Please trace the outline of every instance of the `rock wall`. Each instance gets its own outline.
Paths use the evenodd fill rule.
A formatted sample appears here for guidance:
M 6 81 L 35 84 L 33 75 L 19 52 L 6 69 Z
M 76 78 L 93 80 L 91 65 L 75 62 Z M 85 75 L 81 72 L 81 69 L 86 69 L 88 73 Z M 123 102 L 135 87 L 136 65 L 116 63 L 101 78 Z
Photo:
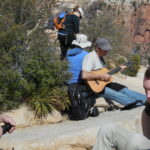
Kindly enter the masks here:
M 135 33 L 134 38 L 134 42 L 139 44 L 146 43 L 150 43 L 150 5 L 146 4 L 144 5 L 137 9 L 137 10 L 133 16 L 132 19 L 134 20 L 134 24 L 133 28 L 134 26 L 133 32 Z

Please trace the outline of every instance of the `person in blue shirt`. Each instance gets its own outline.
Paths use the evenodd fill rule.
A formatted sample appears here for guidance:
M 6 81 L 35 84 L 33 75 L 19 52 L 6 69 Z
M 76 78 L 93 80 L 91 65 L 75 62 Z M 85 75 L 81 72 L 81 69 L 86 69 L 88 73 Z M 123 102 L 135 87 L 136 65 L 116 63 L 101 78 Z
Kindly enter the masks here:
M 81 79 L 82 63 L 84 56 L 85 56 L 89 53 L 84 49 L 86 48 L 90 46 L 91 46 L 91 42 L 87 40 L 87 36 L 84 34 L 77 34 L 76 39 L 77 40 L 73 40 L 72 44 L 74 48 L 71 49 L 67 51 L 67 56 L 66 58 L 68 62 L 69 68 L 68 70 L 71 75 L 71 77 L 69 81 L 68 82 L 68 93 L 70 100 L 71 103 L 68 114 L 70 119 L 73 120 L 82 120 L 86 118 L 90 115 L 91 116 L 95 116 L 99 115 L 99 111 L 98 111 L 97 107 L 93 107 L 95 103 L 95 100 L 89 89 L 84 85 L 84 81 Z
M 72 43 L 74 47 L 75 48 L 68 50 L 67 55 L 67 59 L 69 63 L 69 72 L 70 72 L 72 76 L 68 83 L 69 84 L 77 83 L 81 83 L 82 82 L 80 74 L 81 74 L 82 66 L 82 62 L 85 55 L 89 53 L 83 48 L 85 48 L 91 46 L 91 42 L 87 41 L 87 36 L 83 34 L 78 34 L 75 41 L 74 39 Z

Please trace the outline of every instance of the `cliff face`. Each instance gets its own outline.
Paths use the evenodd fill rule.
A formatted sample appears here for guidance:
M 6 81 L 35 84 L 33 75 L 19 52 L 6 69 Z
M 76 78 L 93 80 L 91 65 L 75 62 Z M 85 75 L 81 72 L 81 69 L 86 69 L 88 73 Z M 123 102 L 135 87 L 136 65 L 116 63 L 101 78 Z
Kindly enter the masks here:
M 134 40 L 134 42 L 139 44 L 146 43 L 150 43 L 150 5 L 143 5 L 145 6 L 141 6 L 140 9 L 139 7 L 133 16 L 131 16 L 134 21 L 133 24 Z
M 118 20 L 119 23 L 124 22 L 124 26 L 129 32 L 130 46 L 132 47 L 128 47 L 132 53 L 134 52 L 138 52 L 141 56 L 142 64 L 148 64 L 148 60 L 150 64 L 150 1 L 148 0 L 104 0 L 106 3 L 115 7 L 117 12 L 119 12 L 117 16 Z
M 147 57 L 149 60 L 150 56 L 150 4 L 146 4 L 138 8 L 134 15 L 130 17 L 134 20 L 133 24 L 132 28 L 133 26 L 133 42 L 137 44 L 139 46 L 141 55 L 142 55 L 143 59 L 143 63 L 147 63 L 146 62 Z
M 129 41 L 131 44 L 130 51 L 133 52 L 138 52 L 141 56 L 142 64 L 148 64 L 148 60 L 150 64 L 150 1 L 148 0 L 137 0 L 139 1 L 133 0 L 103 0 L 108 3 L 106 4 L 114 5 L 120 13 L 117 15 L 119 21 L 120 19 L 120 22 L 124 22 L 124 27 L 128 29 L 130 37 L 130 41 Z
M 131 3 L 131 5 L 119 5 L 119 7 L 117 8 L 121 9 L 121 17 L 125 24 L 125 28 L 127 28 L 130 32 L 130 37 L 132 45 L 131 49 L 132 53 L 134 51 L 139 53 L 142 57 L 141 56 L 143 65 L 144 64 L 148 64 L 148 60 L 150 59 L 150 3 L 146 2 L 145 4 L 144 2 L 139 4 L 135 3 Z M 118 17 L 120 17 L 119 15 Z

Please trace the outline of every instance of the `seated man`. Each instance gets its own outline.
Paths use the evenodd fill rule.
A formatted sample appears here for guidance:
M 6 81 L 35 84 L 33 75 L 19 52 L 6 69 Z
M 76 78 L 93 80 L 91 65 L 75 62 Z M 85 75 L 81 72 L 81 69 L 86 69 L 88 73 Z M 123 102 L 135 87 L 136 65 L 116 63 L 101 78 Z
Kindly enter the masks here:
M 94 150 L 113 150 L 113 148 L 117 149 L 118 150 L 150 150 L 150 68 L 148 68 L 145 73 L 144 78 L 143 86 L 147 97 L 146 106 L 143 112 L 142 113 L 142 123 L 143 135 L 135 133 L 133 133 L 123 128 L 118 125 L 111 123 L 107 125 L 103 125 L 100 129 L 98 133 L 96 143 L 93 149 Z
M 90 72 L 94 70 L 102 69 L 105 67 L 105 63 L 103 58 L 112 48 L 108 40 L 104 38 L 99 38 L 98 40 L 97 38 L 95 45 L 96 45 L 95 50 L 94 50 L 86 55 L 84 58 L 82 66 L 82 79 L 87 80 L 92 80 L 96 81 L 97 80 L 101 80 L 106 82 L 110 81 L 111 77 L 112 76 L 106 73 L 102 74 L 95 74 Z M 106 99 L 107 100 L 113 100 L 123 105 L 127 105 L 135 102 L 141 100 L 140 103 L 137 104 L 137 106 L 140 106 L 144 104 L 146 100 L 146 96 L 137 92 L 133 91 L 129 89 L 125 86 L 120 84 L 111 82 L 112 83 L 107 84 L 102 91 L 97 94 L 97 95 Z M 123 69 L 124 67 L 123 65 L 123 67 L 121 66 Z
M 76 39 L 75 41 L 74 39 L 72 43 L 74 47 L 75 48 L 68 50 L 67 55 L 67 59 L 69 66 L 69 71 L 71 74 L 71 78 L 68 83 L 68 91 L 69 97 L 71 101 L 70 110 L 68 113 L 69 114 L 69 118 L 73 120 L 81 120 L 87 118 L 89 114 L 89 111 L 92 105 L 94 105 L 94 101 L 92 96 L 90 96 L 90 93 L 88 89 L 84 84 L 82 79 L 81 78 L 82 63 L 84 56 L 85 56 L 89 53 L 84 49 L 87 47 L 91 46 L 91 42 L 87 41 L 87 36 L 83 34 L 77 34 Z

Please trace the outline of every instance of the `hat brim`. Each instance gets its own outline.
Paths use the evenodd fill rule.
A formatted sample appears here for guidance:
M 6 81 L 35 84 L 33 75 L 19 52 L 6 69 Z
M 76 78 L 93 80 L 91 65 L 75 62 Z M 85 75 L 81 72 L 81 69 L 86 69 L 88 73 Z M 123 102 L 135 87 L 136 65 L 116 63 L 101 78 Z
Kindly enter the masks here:
M 87 41 L 86 43 L 79 43 L 75 40 L 73 40 L 72 44 L 79 46 L 82 48 L 90 47 L 91 46 L 91 42 Z
M 111 45 L 103 45 L 105 46 L 101 47 L 101 49 L 107 51 L 112 49 Z

